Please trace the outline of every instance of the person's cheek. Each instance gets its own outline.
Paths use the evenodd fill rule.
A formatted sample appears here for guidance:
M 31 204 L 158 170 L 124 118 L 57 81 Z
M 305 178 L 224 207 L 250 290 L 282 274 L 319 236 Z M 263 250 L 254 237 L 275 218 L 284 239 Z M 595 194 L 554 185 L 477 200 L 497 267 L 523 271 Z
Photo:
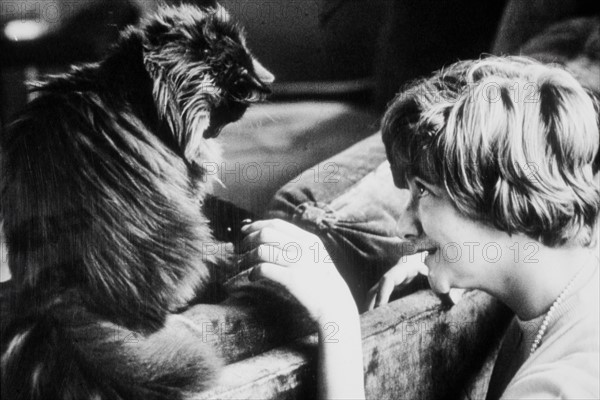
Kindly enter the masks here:
M 419 220 L 424 234 L 428 237 L 432 238 L 435 233 L 435 221 L 436 217 L 435 213 L 435 209 L 431 207 L 430 202 L 426 199 L 420 201 L 417 212 L 418 220 Z

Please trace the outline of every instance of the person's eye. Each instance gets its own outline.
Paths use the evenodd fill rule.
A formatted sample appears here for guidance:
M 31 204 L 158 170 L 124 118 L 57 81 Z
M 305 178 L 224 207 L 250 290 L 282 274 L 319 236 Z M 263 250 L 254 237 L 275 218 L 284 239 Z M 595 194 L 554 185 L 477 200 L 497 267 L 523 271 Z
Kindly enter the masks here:
M 416 182 L 415 185 L 417 192 L 417 196 L 420 198 L 429 195 L 431 192 L 422 184 L 418 182 Z

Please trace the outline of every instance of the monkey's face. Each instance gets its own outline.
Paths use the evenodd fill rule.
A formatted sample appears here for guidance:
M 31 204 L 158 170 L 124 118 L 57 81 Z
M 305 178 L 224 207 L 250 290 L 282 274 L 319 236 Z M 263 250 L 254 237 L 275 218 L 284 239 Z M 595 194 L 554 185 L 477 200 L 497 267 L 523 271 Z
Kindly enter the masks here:
M 247 48 L 241 28 L 233 22 L 227 12 L 219 6 L 201 8 L 184 5 L 164 8 L 142 25 L 142 37 L 145 66 L 153 81 L 153 95 L 161 118 L 167 122 L 181 148 L 186 159 L 191 161 L 200 154 L 203 140 L 216 137 L 225 125 L 240 118 L 251 103 L 263 100 L 270 91 L 269 85 L 274 81 L 274 76 L 256 60 Z

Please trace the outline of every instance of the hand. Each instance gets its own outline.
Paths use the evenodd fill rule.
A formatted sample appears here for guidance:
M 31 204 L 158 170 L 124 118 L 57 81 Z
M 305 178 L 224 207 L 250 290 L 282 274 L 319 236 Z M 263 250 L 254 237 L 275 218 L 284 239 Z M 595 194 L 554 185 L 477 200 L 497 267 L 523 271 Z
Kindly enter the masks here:
M 423 262 L 424 254 L 418 253 L 413 255 L 401 258 L 397 265 L 393 267 L 383 275 L 379 282 L 369 290 L 365 304 L 365 309 L 370 310 L 388 303 L 391 295 L 395 289 L 404 287 L 410 283 L 420 273 L 427 274 L 427 268 Z
M 282 285 L 303 305 L 317 322 L 326 323 L 333 319 L 350 314 L 357 314 L 356 306 L 348 287 L 328 255 L 322 242 L 317 236 L 285 221 L 275 219 L 255 222 L 244 226 L 241 231 L 244 236 L 240 249 L 244 253 L 241 260 L 241 267 L 253 267 L 249 280 L 269 279 Z
M 351 398 L 364 399 L 363 357 L 360 324 L 357 309 L 349 289 L 325 250 L 323 243 L 317 236 L 281 220 L 268 220 L 255 222 L 244 226 L 241 231 L 245 236 L 242 242 L 241 249 L 244 253 L 241 267 L 254 266 L 249 279 L 269 279 L 282 285 L 304 306 L 319 325 L 318 377 L 317 382 L 319 398 Z M 328 332 L 323 328 L 329 323 L 336 323 L 339 328 L 335 341 L 324 340 Z

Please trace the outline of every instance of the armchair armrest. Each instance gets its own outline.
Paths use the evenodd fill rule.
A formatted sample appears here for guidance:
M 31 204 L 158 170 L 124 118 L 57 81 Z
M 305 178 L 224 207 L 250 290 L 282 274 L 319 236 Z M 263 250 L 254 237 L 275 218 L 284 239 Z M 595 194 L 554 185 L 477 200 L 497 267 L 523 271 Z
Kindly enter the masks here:
M 505 306 L 482 292 L 474 291 L 467 293 L 462 301 L 449 310 L 443 307 L 439 299 L 429 291 L 421 291 L 362 315 L 361 320 L 366 393 L 369 399 L 406 399 L 484 398 L 500 341 L 512 314 Z M 207 391 L 191 396 L 193 400 L 223 399 L 294 399 L 315 398 L 315 366 L 317 351 L 317 340 L 314 334 L 226 366 L 215 386 Z M 257 338 L 261 338 L 261 332 L 257 331 L 252 334 Z M 334 330 L 331 339 L 336 339 Z

